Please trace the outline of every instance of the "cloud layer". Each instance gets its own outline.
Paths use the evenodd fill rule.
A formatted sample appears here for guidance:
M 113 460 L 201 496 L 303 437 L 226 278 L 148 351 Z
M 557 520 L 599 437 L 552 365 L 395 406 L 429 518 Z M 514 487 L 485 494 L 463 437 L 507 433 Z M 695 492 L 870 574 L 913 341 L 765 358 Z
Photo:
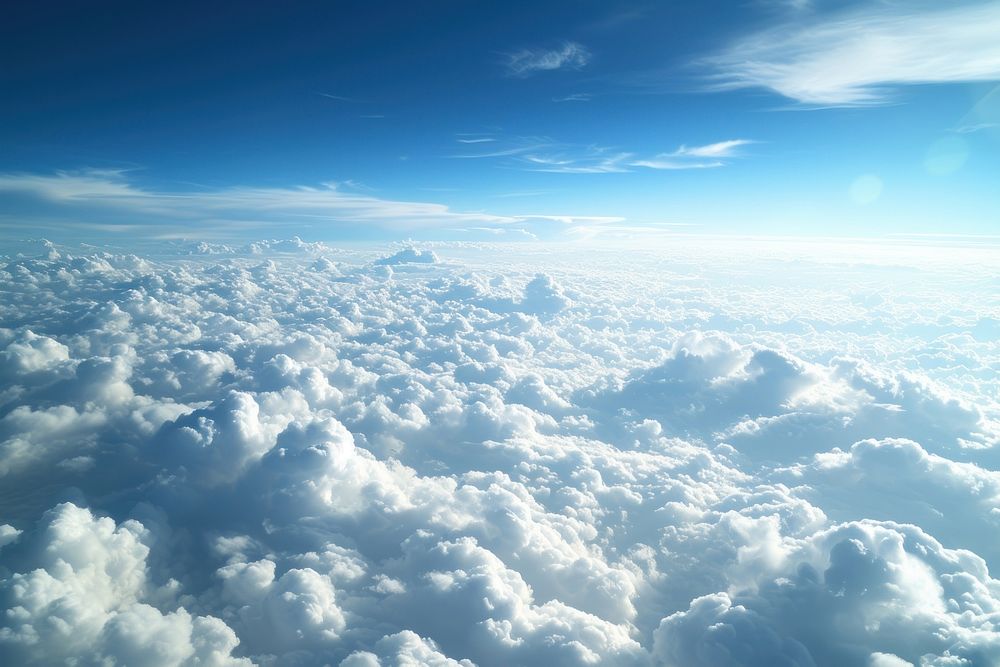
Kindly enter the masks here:
M 702 244 L 657 249 L 447 244 L 349 250 L 296 240 L 258 242 L 245 247 L 178 243 L 143 256 L 41 246 L 32 255 L 4 258 L 0 273 L 7 295 L 0 307 L 0 660 L 6 664 L 250 665 L 813 665 L 987 665 L 1000 661 L 1000 551 L 994 543 L 1000 497 L 995 257 L 897 249 L 851 249 Z M 702 158 L 735 146 L 685 150 Z

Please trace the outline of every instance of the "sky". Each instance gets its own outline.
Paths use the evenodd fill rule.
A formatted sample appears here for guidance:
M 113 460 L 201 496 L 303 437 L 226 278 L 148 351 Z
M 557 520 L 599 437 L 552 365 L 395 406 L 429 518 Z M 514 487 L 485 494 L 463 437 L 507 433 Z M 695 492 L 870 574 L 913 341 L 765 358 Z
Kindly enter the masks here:
M 16 2 L 0 18 L 0 665 L 100 667 L 581 667 L 994 667 L 1000 664 L 1000 17 L 1000 2 L 765 0 L 678 2 L 596 0 L 369 2 Z
M 803 0 L 680 3 L 603 1 L 508 3 L 443 2 L 164 3 L 20 3 L 6 10 L 0 36 L 0 241 L 9 244 L 28 238 L 125 243 L 138 239 L 224 240 L 299 236 L 305 240 L 642 238 L 650 233 L 995 239 L 1000 208 L 1000 2 L 830 2 Z

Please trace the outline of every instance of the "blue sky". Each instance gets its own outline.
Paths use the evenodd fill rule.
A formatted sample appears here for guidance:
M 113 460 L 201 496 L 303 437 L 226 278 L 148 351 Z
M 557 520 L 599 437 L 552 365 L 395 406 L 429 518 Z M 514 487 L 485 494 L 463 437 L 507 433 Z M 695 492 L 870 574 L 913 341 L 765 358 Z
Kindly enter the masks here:
M 814 236 L 993 235 L 1000 227 L 1000 3 L 758 1 L 671 3 L 590 1 L 525 3 L 407 2 L 258 4 L 104 3 L 99 11 L 86 3 L 23 4 L 9 9 L 0 33 L 4 100 L 0 113 L 0 238 L 10 240 L 42 235 L 58 240 L 156 238 L 223 239 L 272 236 L 349 240 L 401 238 L 504 239 L 643 235 L 650 232 Z

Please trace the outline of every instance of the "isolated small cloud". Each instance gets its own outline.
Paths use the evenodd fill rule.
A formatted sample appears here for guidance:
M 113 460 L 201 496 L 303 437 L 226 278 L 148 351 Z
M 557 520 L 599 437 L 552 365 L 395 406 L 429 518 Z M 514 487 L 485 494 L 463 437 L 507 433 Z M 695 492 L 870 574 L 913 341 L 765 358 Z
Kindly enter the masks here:
M 0 525 L 0 549 L 4 546 L 15 542 L 23 531 L 21 531 L 8 524 Z
M 675 153 L 676 156 L 707 157 L 722 158 L 727 157 L 732 157 L 738 154 L 737 149 L 756 142 L 745 139 L 733 139 L 700 146 L 681 146 Z
M 591 53 L 582 45 L 576 42 L 568 41 L 553 49 L 525 49 L 507 54 L 505 65 L 510 76 L 524 78 L 540 72 L 564 69 L 582 69 L 591 59 Z
M 389 256 L 381 258 L 375 261 L 375 265 L 384 265 L 389 266 L 407 264 L 436 264 L 441 261 L 436 254 L 431 250 L 409 247 L 401 250 Z

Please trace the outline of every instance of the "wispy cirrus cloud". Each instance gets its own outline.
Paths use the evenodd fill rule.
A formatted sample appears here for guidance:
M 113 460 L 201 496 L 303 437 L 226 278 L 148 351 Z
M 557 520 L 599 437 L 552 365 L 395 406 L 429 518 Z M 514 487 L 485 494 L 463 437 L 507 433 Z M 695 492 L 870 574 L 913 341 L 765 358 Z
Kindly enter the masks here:
M 606 146 L 563 143 L 544 137 L 523 137 L 504 140 L 498 148 L 484 152 L 453 155 L 450 157 L 465 159 L 501 159 L 505 166 L 534 172 L 576 174 L 624 173 L 642 169 L 669 170 L 700 169 L 726 166 L 729 159 L 740 157 L 740 148 L 758 142 L 747 139 L 736 139 L 695 146 L 682 145 L 674 151 L 643 157 L 634 152 Z
M 811 14 L 807 19 L 775 27 L 743 38 L 721 53 L 702 61 L 714 71 L 712 88 L 716 90 L 762 88 L 809 106 L 857 106 L 882 104 L 892 99 L 893 88 L 904 85 L 950 83 L 1000 80 L 1000 3 L 882 3 L 862 4 L 834 14 Z
M 683 145 L 674 151 L 657 155 L 651 158 L 634 161 L 631 166 L 662 170 L 675 170 L 713 168 L 725 166 L 725 159 L 740 157 L 739 148 L 758 142 L 746 139 L 734 139 L 698 146 L 689 146 Z
M 457 159 L 499 159 L 504 166 L 529 171 L 555 173 L 609 173 L 629 171 L 626 162 L 633 157 L 632 153 L 612 148 L 595 145 L 582 145 L 560 142 L 548 137 L 494 137 L 495 142 L 486 149 L 477 152 L 461 153 L 448 156 Z
M 963 134 L 967 134 L 993 129 L 1000 127 L 1000 123 L 983 122 L 981 123 L 976 123 L 968 125 L 961 125 L 952 129 L 952 132 Z
M 441 203 L 385 199 L 360 191 L 353 182 L 325 183 L 318 186 L 272 187 L 238 186 L 170 191 L 140 186 L 129 179 L 129 172 L 118 170 L 85 170 L 50 173 L 0 173 L 0 194 L 5 195 L 5 205 L 12 211 L 14 198 L 24 202 L 15 215 L 9 211 L 0 211 L 0 216 L 20 220 L 19 227 L 30 226 L 32 220 L 55 220 L 54 226 L 97 229 L 101 231 L 144 232 L 151 236 L 238 236 L 245 231 L 284 227 L 291 224 L 332 232 L 339 230 L 356 231 L 359 226 L 390 232 L 454 229 L 469 225 L 506 227 L 554 218 L 549 215 L 497 215 L 481 211 L 457 211 Z M 593 216 L 581 216 L 580 220 L 592 224 Z M 578 216 L 562 215 L 559 220 L 574 220 Z
M 721 158 L 734 157 L 738 155 L 738 148 L 758 142 L 746 139 L 733 139 L 700 146 L 682 146 L 678 149 L 672 155 L 679 157 L 708 157 Z
M 464 153 L 448 155 L 447 157 L 454 159 L 470 159 L 501 158 L 515 156 L 523 154 L 539 148 L 543 148 L 549 144 L 544 143 L 530 144 L 516 145 L 499 148 L 485 152 Z
M 336 101 L 342 102 L 353 103 L 360 103 L 365 101 L 356 98 L 339 95 L 323 92 L 316 92 L 319 96 Z
M 633 157 L 632 153 L 616 151 L 606 147 L 590 146 L 580 150 L 564 150 L 555 153 L 523 155 L 521 159 L 525 166 L 526 170 L 539 172 L 554 173 L 579 174 L 619 173 L 629 171 L 627 161 Z
M 520 78 L 528 77 L 539 72 L 563 69 L 579 69 L 585 66 L 591 59 L 591 53 L 582 45 L 576 42 L 566 41 L 556 48 L 552 49 L 524 49 L 506 54 L 505 63 L 508 75 Z

